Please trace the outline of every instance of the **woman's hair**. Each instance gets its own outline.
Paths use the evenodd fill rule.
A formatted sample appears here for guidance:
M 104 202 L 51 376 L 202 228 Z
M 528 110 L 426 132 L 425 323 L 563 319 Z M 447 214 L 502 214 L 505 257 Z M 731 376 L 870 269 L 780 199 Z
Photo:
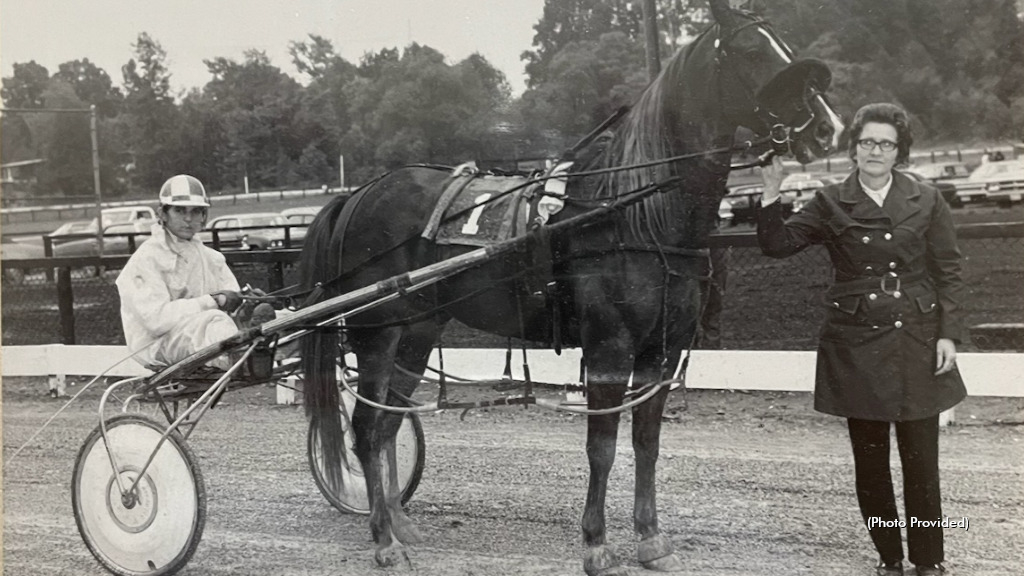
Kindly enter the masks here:
M 855 159 L 857 142 L 866 123 L 872 122 L 888 124 L 894 127 L 897 133 L 897 153 L 896 164 L 903 164 L 909 162 L 909 154 L 913 139 L 909 116 L 904 109 L 893 103 L 873 103 L 861 107 L 856 113 L 848 130 L 849 140 L 848 152 L 851 159 Z

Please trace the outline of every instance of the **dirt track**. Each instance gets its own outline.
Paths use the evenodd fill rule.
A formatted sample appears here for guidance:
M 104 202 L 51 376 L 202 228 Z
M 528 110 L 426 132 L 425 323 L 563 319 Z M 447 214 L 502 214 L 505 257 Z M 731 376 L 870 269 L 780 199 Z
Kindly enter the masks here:
M 661 527 L 675 544 L 689 574 L 714 575 L 868 574 L 874 558 L 854 500 L 850 451 L 841 420 L 812 413 L 807 394 L 690 392 L 690 410 L 664 428 L 658 487 Z M 531 409 L 503 409 L 470 413 L 463 422 L 455 412 L 424 418 L 428 467 L 408 508 L 427 540 L 410 551 L 412 567 L 401 572 L 435 576 L 582 574 L 579 522 L 586 485 L 585 422 L 580 418 Z M 199 549 L 182 573 L 192 575 L 351 575 L 392 573 L 374 567 L 366 517 L 344 515 L 331 508 L 315 488 L 305 457 L 305 423 L 300 407 L 273 405 L 273 389 L 258 388 L 235 393 L 205 418 L 189 442 L 200 460 L 208 494 L 207 524 Z M 946 555 L 954 574 L 1013 575 L 1024 573 L 1024 435 L 1020 399 L 971 398 L 957 411 L 958 425 L 944 432 L 941 439 L 945 514 L 970 519 L 970 530 L 947 530 Z M 70 505 L 70 479 L 78 447 L 95 424 L 99 390 L 88 392 L 4 470 L 4 573 L 12 575 L 103 574 L 78 536 Z M 5 461 L 62 404 L 45 396 L 44 382 L 11 378 L 3 381 L 3 437 Z M 632 531 L 632 456 L 625 419 L 608 502 L 609 539 L 639 574 Z

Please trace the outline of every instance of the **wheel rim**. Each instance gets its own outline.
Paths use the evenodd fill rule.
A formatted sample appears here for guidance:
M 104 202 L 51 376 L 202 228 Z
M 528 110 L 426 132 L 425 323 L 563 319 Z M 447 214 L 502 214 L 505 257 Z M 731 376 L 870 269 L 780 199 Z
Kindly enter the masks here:
M 321 443 L 315 427 L 311 427 L 310 454 L 313 461 L 313 469 L 319 487 L 331 503 L 345 511 L 361 514 L 369 514 L 369 504 L 363 470 L 354 450 L 354 434 L 352 430 L 350 417 L 356 401 L 352 394 L 342 390 L 341 397 L 342 409 L 341 420 L 344 433 L 345 451 L 342 463 L 341 486 L 331 486 L 323 474 L 323 457 Z M 396 435 L 396 459 L 399 483 L 403 496 L 414 479 L 417 463 L 420 457 L 416 431 L 411 418 L 406 415 Z M 383 471 L 386 479 L 388 472 L 386 465 Z
M 118 573 L 137 574 L 168 573 L 177 569 L 187 558 L 199 529 L 203 494 L 193 470 L 176 437 L 169 437 L 161 446 L 140 480 L 133 498 L 123 499 L 101 435 L 96 432 L 83 448 L 75 478 L 75 510 L 83 538 L 96 557 L 107 567 Z M 126 489 L 139 477 L 139 472 L 156 447 L 163 431 L 141 417 L 134 416 L 108 424 L 107 438 L 120 468 L 117 475 Z

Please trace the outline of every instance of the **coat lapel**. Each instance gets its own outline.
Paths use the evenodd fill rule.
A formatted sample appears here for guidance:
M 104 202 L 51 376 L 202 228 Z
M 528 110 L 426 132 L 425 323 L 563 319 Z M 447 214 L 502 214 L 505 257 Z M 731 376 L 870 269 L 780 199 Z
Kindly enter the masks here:
M 841 185 L 839 197 L 841 203 L 849 216 L 857 221 L 885 220 L 889 219 L 889 215 L 870 198 L 863 190 L 858 179 L 857 171 L 854 171 Z
M 894 171 L 893 176 L 893 183 L 883 205 L 883 209 L 890 217 L 895 227 L 921 210 L 919 202 L 920 192 L 917 185 L 904 175 Z

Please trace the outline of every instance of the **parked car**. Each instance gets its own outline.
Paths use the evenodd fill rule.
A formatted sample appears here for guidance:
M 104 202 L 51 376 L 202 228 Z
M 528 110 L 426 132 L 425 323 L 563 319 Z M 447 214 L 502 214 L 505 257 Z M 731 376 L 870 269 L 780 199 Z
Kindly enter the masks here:
M 269 250 L 287 248 L 301 248 L 304 242 L 308 226 L 320 211 L 321 207 L 298 207 L 282 210 L 280 215 L 288 226 L 284 228 L 275 228 L 251 231 L 242 238 L 242 247 L 254 250 Z
M 217 247 L 221 250 L 234 250 L 243 249 L 243 237 L 261 231 L 258 227 L 271 227 L 283 225 L 286 220 L 278 213 L 271 213 L 257 213 L 226 215 L 214 218 L 207 224 L 207 230 L 200 232 L 199 236 L 202 241 L 209 245 L 214 245 L 214 231 L 217 236 Z
M 721 227 L 731 225 L 734 217 L 731 204 L 723 198 L 720 202 L 718 213 L 718 225 Z
M 130 253 L 149 237 L 154 220 L 136 220 L 107 226 L 104 230 L 103 255 L 126 255 Z M 93 236 L 69 241 L 53 246 L 53 257 L 78 257 L 99 256 L 98 239 Z
M 763 189 L 763 184 L 748 184 L 746 185 L 741 185 L 730 188 L 723 200 L 730 204 L 731 210 L 733 217 L 730 224 L 734 225 L 744 223 L 754 223 L 756 220 L 756 202 L 760 199 Z M 786 201 L 786 204 L 789 209 L 786 214 L 788 216 L 791 212 L 791 202 Z
M 909 166 L 902 170 L 905 173 L 916 175 L 921 180 L 929 182 L 936 182 L 950 180 L 957 180 L 969 177 L 970 171 L 964 163 L 960 162 L 938 162 L 938 163 Z
M 86 234 L 95 234 L 96 230 L 96 219 L 91 220 L 73 221 L 64 223 L 47 235 L 51 240 L 52 245 L 56 245 L 67 241 L 81 239 L 79 235 Z
M 42 246 L 37 243 L 19 242 L 16 241 L 0 243 L 0 260 L 15 260 L 45 258 Z M 26 270 L 19 268 L 2 268 L 2 282 L 5 284 L 20 284 L 24 282 L 26 275 Z M 34 270 L 28 270 L 29 274 Z
M 105 208 L 100 211 L 104 227 L 114 224 L 138 221 L 151 221 L 156 219 L 157 215 L 152 207 L 143 205 L 135 205 L 131 206 L 124 206 Z
M 1020 158 L 1015 160 L 995 161 L 982 164 L 977 168 L 964 180 L 957 184 L 957 198 L 962 202 L 976 203 L 980 201 L 991 201 L 1003 206 L 1008 206 L 1015 202 L 1021 202 L 1024 197 L 1024 162 Z

